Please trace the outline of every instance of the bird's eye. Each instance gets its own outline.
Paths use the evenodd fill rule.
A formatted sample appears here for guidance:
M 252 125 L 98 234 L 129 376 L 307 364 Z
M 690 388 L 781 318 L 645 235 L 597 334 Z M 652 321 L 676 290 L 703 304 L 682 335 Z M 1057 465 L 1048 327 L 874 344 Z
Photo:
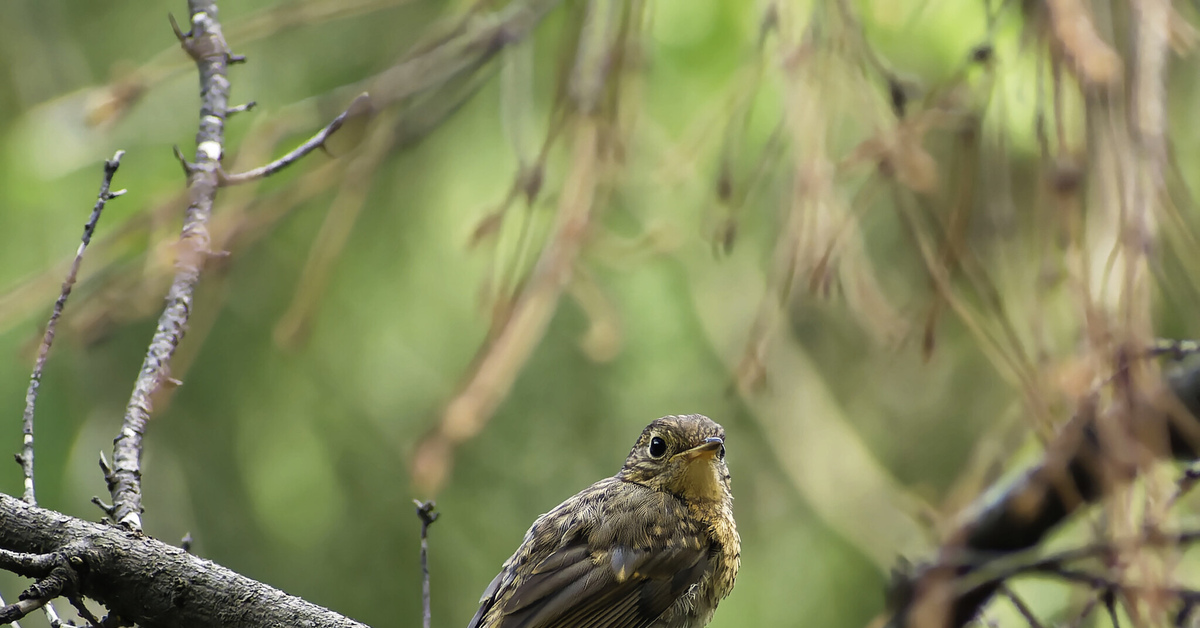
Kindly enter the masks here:
M 723 460 L 725 457 L 725 448 L 722 444 L 718 451 L 717 456 L 718 459 Z
M 653 437 L 647 451 L 652 458 L 661 458 L 666 452 L 667 446 L 664 440 L 660 437 Z

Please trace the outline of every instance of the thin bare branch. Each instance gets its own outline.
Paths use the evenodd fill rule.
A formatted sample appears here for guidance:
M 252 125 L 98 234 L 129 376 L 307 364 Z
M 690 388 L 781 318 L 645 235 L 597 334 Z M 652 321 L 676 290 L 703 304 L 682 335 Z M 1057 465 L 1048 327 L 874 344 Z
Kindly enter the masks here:
M 1096 596 L 1089 599 L 1079 611 L 1073 621 L 1064 625 L 1064 628 L 1079 628 L 1090 615 L 1094 609 L 1096 605 L 1100 600 L 1099 596 Z
M 371 184 L 384 160 L 395 149 L 398 136 L 392 133 L 372 133 L 362 141 L 363 146 L 344 168 L 344 176 L 322 224 L 311 245 L 290 304 L 273 331 L 273 338 L 279 346 L 293 346 L 303 343 L 311 328 L 312 319 L 329 282 L 331 268 L 340 256 L 367 200 Z M 380 128 L 390 128 L 399 117 L 396 111 L 390 110 L 380 114 L 378 122 Z
M 96 617 L 86 605 L 81 597 L 77 595 L 72 595 L 67 597 L 70 603 L 76 610 L 80 618 L 87 622 L 88 626 L 94 627 L 100 625 L 100 619 Z M 46 608 L 51 608 L 53 604 L 47 604 Z
M 193 294 L 205 260 L 211 254 L 208 223 L 220 183 L 220 160 L 224 151 L 224 128 L 230 89 L 227 70 L 232 57 L 222 32 L 215 0 L 188 0 L 192 30 L 185 34 L 174 28 L 184 50 L 195 60 L 200 76 L 201 102 L 195 164 L 187 164 L 189 201 L 177 249 L 176 271 L 166 301 L 127 407 L 121 431 L 114 443 L 113 472 L 109 484 L 116 522 L 140 532 L 142 507 L 140 462 L 144 429 L 153 407 L 152 396 L 162 385 L 171 383 L 170 361 L 185 333 L 193 302 Z
M 399 101 L 445 84 L 454 78 L 471 72 L 489 61 L 506 47 L 526 39 L 545 16 L 563 0 L 531 0 L 527 2 L 514 2 L 492 13 L 483 13 L 464 20 L 456 30 L 443 39 L 426 46 L 421 46 L 396 65 L 368 80 L 370 93 L 377 99 L 380 106 Z
M 23 618 L 31 612 L 46 605 L 49 601 L 49 598 L 26 598 L 0 608 L 0 625 L 11 623 Z
M 940 566 L 969 567 L 979 568 L 978 576 L 973 573 L 961 580 L 958 588 L 959 592 L 968 592 L 989 582 L 1002 582 L 1017 576 L 1036 573 L 1045 574 L 1056 574 L 1067 565 L 1090 559 L 1105 559 L 1136 548 L 1151 547 L 1185 547 L 1200 541 L 1200 530 L 1167 534 L 1157 533 L 1144 535 L 1128 539 L 1112 539 L 1048 555 L 1032 561 L 1009 563 L 1002 557 L 990 559 L 984 556 L 964 556 L 964 560 L 943 559 Z
M 45 330 L 32 373 L 26 395 L 23 417 L 23 451 L 17 458 L 23 468 L 24 480 L 24 501 L 36 505 L 34 482 L 34 445 L 33 426 L 34 412 L 44 366 L 55 335 L 56 325 L 76 280 L 84 252 L 90 243 L 99 219 L 107 201 L 124 194 L 125 190 L 110 191 L 112 181 L 125 151 L 119 149 L 111 159 L 105 162 L 104 173 L 97 199 L 89 219 L 84 228 L 82 239 L 62 287 Z
M 0 608 L 7 606 L 7 604 L 4 600 L 2 596 L 0 596 Z M 19 623 L 16 621 L 10 622 L 14 628 L 21 628 Z M 51 609 L 51 605 L 48 605 L 44 608 Z M 48 617 L 52 611 L 48 611 Z M 56 626 L 52 626 L 52 628 L 59 628 Z
M 1096 409 L 1085 404 L 1049 445 L 1045 458 L 1001 494 L 985 496 L 975 514 L 954 530 L 942 552 L 964 556 L 972 553 L 990 558 L 983 561 L 938 561 L 921 570 L 905 585 L 907 590 L 918 594 L 899 600 L 888 625 L 894 628 L 921 625 L 922 618 L 938 617 L 939 625 L 962 626 L 970 621 L 1007 578 L 1020 573 L 1040 572 L 1078 581 L 1082 572 L 1066 570 L 1062 566 L 1070 560 L 1103 554 L 1107 546 L 1093 545 L 1010 570 L 993 569 L 999 559 L 1032 548 L 1072 513 L 1102 498 L 1106 484 L 1112 482 L 1099 462 L 1105 453 L 1098 433 Z M 1139 402 L 1139 429 L 1134 436 L 1147 439 L 1140 444 L 1166 458 L 1195 459 L 1200 448 L 1200 425 L 1193 417 L 1200 415 L 1200 366 L 1178 367 L 1166 377 L 1169 390 Z M 1161 542 L 1183 544 L 1196 539 L 1195 531 L 1161 536 Z M 1162 426 L 1166 442 L 1158 442 L 1155 437 L 1164 435 L 1148 428 L 1153 422 Z M 1142 542 L 1148 544 L 1160 542 L 1150 535 Z
M 63 622 L 59 616 L 52 602 L 48 602 L 43 608 L 44 613 L 51 627 L 52 628 L 75 628 L 74 625 L 67 622 Z
M 592 217 L 599 185 L 597 179 L 598 161 L 599 123 L 591 118 L 580 121 L 576 134 L 572 166 L 565 185 L 553 234 L 540 256 L 525 287 L 515 301 L 507 322 L 480 356 L 462 391 L 447 405 L 438 428 L 419 445 L 413 464 L 416 484 L 425 490 L 435 490 L 440 487 L 448 471 L 454 447 L 482 430 L 495 408 L 507 394 L 518 373 L 540 339 L 571 277 Z
M 1092 586 L 1099 588 L 1103 586 L 1102 600 L 1109 616 L 1112 628 L 1120 628 L 1119 616 L 1117 612 L 1116 603 L 1116 586 L 1105 586 L 1105 583 L 1093 581 Z M 1085 574 L 1082 581 L 1087 582 L 1087 577 Z M 1116 583 L 1108 583 L 1112 585 Z
M 571 156 L 553 228 L 527 278 L 502 321 L 498 318 L 488 345 L 482 349 L 460 392 L 448 403 L 436 428 L 419 443 L 412 465 L 415 485 L 431 493 L 441 486 L 451 466 L 455 447 L 481 431 L 500 402 L 506 397 L 522 367 L 542 337 L 565 289 L 570 283 L 590 227 L 604 192 L 602 173 L 613 154 L 607 149 L 616 143 L 605 133 L 612 128 L 605 116 L 615 113 L 602 107 L 619 75 L 620 47 L 625 44 L 624 15 L 617 3 L 590 3 L 581 31 L 569 80 L 565 114 L 570 123 Z
M 369 95 L 364 92 L 355 98 L 347 108 L 318 133 L 295 149 L 282 157 L 264 166 L 240 173 L 230 174 L 221 173 L 221 186 L 229 186 L 244 183 L 267 177 L 280 171 L 318 148 L 323 147 L 328 138 L 338 131 L 348 118 L 369 114 L 371 103 Z
M 35 554 L 23 553 L 0 549 L 0 568 L 24 577 L 38 578 L 47 576 L 55 566 L 59 565 L 60 559 L 56 554 Z
M 1123 72 L 1120 56 L 1096 31 L 1087 3 L 1080 0 L 1050 0 L 1046 5 L 1050 18 L 1051 30 L 1058 48 L 1071 63 L 1073 69 L 1085 85 L 1094 86 L 1112 85 L 1121 80 Z
M 1155 339 L 1151 344 L 1147 351 L 1148 357 L 1168 357 L 1173 360 L 1178 361 L 1182 360 L 1186 357 L 1200 352 L 1200 341 L 1194 340 Z
M 1028 606 L 1016 593 L 1006 586 L 1000 586 L 999 593 L 1008 599 L 1015 607 L 1031 628 L 1042 628 L 1042 625 Z
M 228 108 L 226 112 L 227 117 L 238 113 L 247 112 L 253 110 L 257 105 L 257 101 L 250 101 L 246 103 Z
M 430 575 L 428 565 L 427 531 L 431 524 L 438 519 L 441 513 L 433 512 L 436 506 L 434 501 L 422 502 L 418 500 L 414 500 L 417 515 L 421 522 L 421 558 L 423 585 L 423 628 L 431 628 L 431 598 Z
M 2 567 L 20 575 L 31 576 L 40 573 L 38 581 L 20 595 L 18 602 L 0 608 L 0 625 L 14 622 L 36 609 L 46 607 L 55 598 L 65 594 L 69 599 L 77 597 L 81 581 L 80 569 L 84 564 L 83 559 L 65 552 L 58 552 L 50 554 L 23 554 L 4 550 Z M 51 609 L 46 613 L 52 624 L 57 620 L 57 613 Z

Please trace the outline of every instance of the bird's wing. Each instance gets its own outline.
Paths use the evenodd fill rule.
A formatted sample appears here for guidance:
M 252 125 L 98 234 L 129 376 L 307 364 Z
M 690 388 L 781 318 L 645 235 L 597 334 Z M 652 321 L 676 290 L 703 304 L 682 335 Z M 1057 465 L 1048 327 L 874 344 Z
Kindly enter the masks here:
M 710 562 L 706 551 L 693 548 L 642 548 L 618 547 L 608 551 L 593 551 L 583 543 L 575 543 L 557 551 L 537 566 L 528 579 L 518 585 L 505 603 L 501 620 L 496 624 L 496 628 L 647 628 L 694 584 L 700 580 Z
M 713 558 L 708 543 L 681 534 L 683 507 L 670 496 L 656 492 L 623 495 L 637 505 L 612 498 L 611 487 L 618 479 L 603 481 L 577 496 L 581 501 L 567 502 L 536 521 L 526 536 L 526 541 L 484 593 L 480 609 L 468 628 L 646 628 L 701 579 Z M 652 510 L 656 525 L 604 525 L 614 519 L 649 520 Z M 568 504 L 573 509 L 568 516 L 560 516 Z
M 491 582 L 485 590 L 480 599 L 480 607 L 476 614 L 468 624 L 468 628 L 481 628 L 483 620 L 488 611 L 493 607 L 496 599 L 496 594 L 502 584 L 508 569 L 503 569 Z

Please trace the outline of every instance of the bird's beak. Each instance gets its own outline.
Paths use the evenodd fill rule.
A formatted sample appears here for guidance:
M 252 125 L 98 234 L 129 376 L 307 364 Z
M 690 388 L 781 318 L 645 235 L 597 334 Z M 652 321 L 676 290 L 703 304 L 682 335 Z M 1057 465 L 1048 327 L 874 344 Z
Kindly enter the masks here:
M 677 454 L 688 461 L 692 461 L 700 459 L 710 460 L 714 458 L 723 445 L 723 440 L 718 437 L 709 437 L 701 444 Z

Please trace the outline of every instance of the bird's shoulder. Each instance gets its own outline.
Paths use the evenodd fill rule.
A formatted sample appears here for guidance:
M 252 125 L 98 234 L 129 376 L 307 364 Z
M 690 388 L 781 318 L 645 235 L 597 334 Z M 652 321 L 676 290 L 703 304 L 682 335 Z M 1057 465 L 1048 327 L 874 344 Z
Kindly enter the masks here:
M 702 527 L 683 502 L 673 495 L 615 477 L 609 477 L 594 483 L 541 516 L 529 528 L 521 545 L 505 566 L 506 570 L 522 564 L 542 565 L 552 554 L 574 556 L 586 554 L 596 561 L 603 560 L 616 547 L 633 547 L 645 551 L 652 551 L 675 543 L 677 539 L 688 537 L 700 541 Z
M 647 541 L 670 536 L 680 527 L 697 529 L 693 515 L 682 501 L 674 495 L 615 477 L 611 477 L 597 482 L 567 500 L 535 521 L 530 530 L 535 539 L 544 540 L 546 545 L 564 544 L 584 540 L 590 545 L 632 544 L 645 545 Z

